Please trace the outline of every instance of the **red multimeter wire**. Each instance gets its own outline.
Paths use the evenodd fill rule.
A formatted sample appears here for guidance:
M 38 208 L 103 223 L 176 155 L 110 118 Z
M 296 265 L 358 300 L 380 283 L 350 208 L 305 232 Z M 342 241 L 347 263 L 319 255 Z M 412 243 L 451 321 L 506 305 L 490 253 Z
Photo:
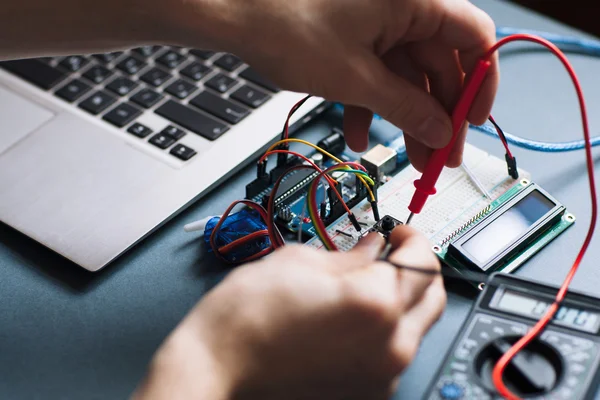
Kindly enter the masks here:
M 491 65 L 490 61 L 486 60 L 480 60 L 476 66 L 474 71 L 467 82 L 459 100 L 453 112 L 452 116 L 453 134 L 450 142 L 446 147 L 434 151 L 431 156 L 422 175 L 422 177 L 414 182 L 416 190 L 408 207 L 411 212 L 407 224 L 413 215 L 420 213 L 429 196 L 436 193 L 435 185 L 448 159 L 450 153 L 466 120 L 468 113 L 488 70 Z
M 510 400 L 520 399 L 506 387 L 502 378 L 505 369 L 515 355 L 529 344 L 542 332 L 558 310 L 568 291 L 569 286 L 591 241 L 595 228 L 597 217 L 597 199 L 595 186 L 594 167 L 586 107 L 582 89 L 573 68 L 566 57 L 557 46 L 542 38 L 533 35 L 523 34 L 518 34 L 506 37 L 496 43 L 479 62 L 464 90 L 452 116 L 453 124 L 453 138 L 448 146 L 434 152 L 428 163 L 421 179 L 415 181 L 416 191 L 409 206 L 410 214 L 408 222 L 414 213 L 419 213 L 430 195 L 435 194 L 435 184 L 455 143 L 458 133 L 465 122 L 468 112 L 489 67 L 489 58 L 502 46 L 513 41 L 524 41 L 533 42 L 544 46 L 558 58 L 566 69 L 575 87 L 580 107 L 585 143 L 586 162 L 591 198 L 591 219 L 587 234 L 575 260 L 556 296 L 555 300 L 546 313 L 535 325 L 531 330 L 518 341 L 502 356 L 493 369 L 492 377 L 495 387 L 501 395 Z

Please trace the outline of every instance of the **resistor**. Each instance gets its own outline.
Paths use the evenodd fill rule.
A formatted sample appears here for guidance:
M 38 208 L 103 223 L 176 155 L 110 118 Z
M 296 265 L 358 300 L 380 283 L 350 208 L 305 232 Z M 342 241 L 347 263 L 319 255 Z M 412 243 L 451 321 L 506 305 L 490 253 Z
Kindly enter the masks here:
M 484 216 L 489 212 L 491 208 L 491 204 L 490 204 L 462 225 L 443 240 L 440 243 L 441 246 L 443 246 L 462 233 L 470 226 Z

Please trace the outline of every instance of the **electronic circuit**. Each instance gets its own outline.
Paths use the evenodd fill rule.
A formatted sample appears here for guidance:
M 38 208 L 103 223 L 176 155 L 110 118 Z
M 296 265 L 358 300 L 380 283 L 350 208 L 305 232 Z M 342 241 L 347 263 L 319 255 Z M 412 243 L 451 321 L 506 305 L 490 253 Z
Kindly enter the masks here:
M 308 240 L 316 235 L 313 224 L 307 214 L 306 203 L 309 184 L 318 176 L 318 172 L 311 170 L 297 170 L 288 172 L 282 177 L 291 167 L 303 164 L 302 160 L 289 156 L 285 164 L 275 167 L 269 173 L 264 173 L 246 186 L 246 198 L 265 206 L 272 194 L 273 186 L 276 180 L 283 177 L 274 200 L 275 214 L 275 221 L 278 226 L 289 233 L 301 233 L 302 240 Z M 405 167 L 407 163 L 397 162 L 397 152 L 391 148 L 378 144 L 368 151 L 358 161 L 348 152 L 342 132 L 337 128 L 333 128 L 328 136 L 317 143 L 320 148 L 338 157 L 343 161 L 352 161 L 361 162 L 369 173 L 376 181 L 378 185 L 383 185 L 391 176 Z M 351 208 L 367 198 L 367 191 L 357 176 L 341 171 L 333 171 L 331 176 L 337 183 L 337 187 L 346 205 Z M 345 214 L 345 210 L 334 196 L 326 183 L 322 182 L 317 186 L 316 196 L 321 205 L 320 216 L 326 226 L 332 223 Z M 334 166 L 337 162 L 318 151 L 309 153 L 308 157 L 318 168 L 326 168 Z
M 465 399 L 484 400 L 501 399 L 494 389 L 492 379 L 492 369 L 500 357 L 504 353 L 541 318 L 554 301 L 557 289 L 531 280 L 504 274 L 494 274 L 477 300 L 428 390 L 425 399 L 430 400 L 458 400 Z M 505 370 L 504 381 L 514 394 L 521 398 L 534 399 L 593 399 L 600 376 L 598 372 L 600 361 L 600 299 L 570 290 L 552 321 L 540 336 L 517 354 Z
M 387 215 L 383 217 L 372 226 L 361 234 L 361 236 L 365 236 L 371 233 L 378 233 L 381 235 L 387 240 L 394 229 L 398 226 L 402 225 L 404 223 L 391 216 Z
M 493 198 L 487 198 L 463 169 L 445 169 L 437 185 L 438 192 L 430 200 L 421 214 L 414 218 L 411 225 L 429 238 L 432 244 L 432 249 L 445 265 L 459 271 L 472 270 L 488 273 L 496 271 L 512 272 L 574 223 L 575 217 L 567 211 L 565 207 L 536 184 L 531 182 L 527 171 L 519 170 L 520 180 L 515 180 L 506 174 L 506 162 L 468 144 L 465 148 L 464 160 Z M 379 208 L 381 213 L 392 217 L 399 221 L 405 221 L 408 214 L 407 207 L 412 191 L 412 183 L 419 172 L 410 166 L 391 177 L 379 191 Z M 355 234 L 348 218 L 343 216 L 328 227 L 328 232 L 340 250 L 350 250 L 363 234 Z M 482 263 L 463 248 L 463 243 L 475 243 L 492 230 L 504 232 L 504 236 L 495 231 L 493 240 L 489 240 L 489 235 L 483 242 L 501 246 L 492 254 L 488 254 L 490 262 Z M 368 229 L 376 224 L 371 215 L 370 203 L 363 201 L 352 210 L 358 221 Z M 507 220 L 514 220 L 515 212 L 517 221 L 521 218 L 525 221 L 535 219 L 526 226 L 502 223 Z M 529 199 L 525 215 L 516 212 L 522 207 L 516 207 L 522 199 Z M 306 244 L 318 248 L 322 247 L 319 238 L 314 238 Z M 531 203 L 539 203 L 542 207 L 530 211 Z M 491 245 L 474 247 L 478 249 L 492 251 Z M 505 237 L 512 232 L 514 237 Z M 513 227 L 513 231 L 503 229 Z M 497 226 L 491 223 L 497 220 Z M 528 195 L 534 196 L 533 201 Z
M 439 242 L 433 249 L 447 264 L 459 269 L 468 268 L 483 272 L 501 270 L 505 272 L 511 272 L 520 265 L 520 260 L 529 257 L 539 250 L 548 242 L 574 222 L 574 216 L 566 212 L 566 208 L 557 200 L 537 185 L 526 181 L 521 181 L 499 198 L 487 206 L 464 225 Z

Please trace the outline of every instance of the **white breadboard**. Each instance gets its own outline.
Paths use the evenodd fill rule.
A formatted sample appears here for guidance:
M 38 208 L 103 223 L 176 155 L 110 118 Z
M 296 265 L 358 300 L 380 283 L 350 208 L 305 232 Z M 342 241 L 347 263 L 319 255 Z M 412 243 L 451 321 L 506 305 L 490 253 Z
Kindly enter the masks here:
M 472 181 L 462 168 L 451 169 L 445 168 L 436 186 L 437 193 L 429 198 L 422 212 L 412 219 L 411 226 L 426 235 L 434 245 L 439 243 L 470 220 L 491 203 Z M 464 154 L 464 162 L 492 196 L 493 201 L 518 182 L 508 176 L 506 162 L 467 143 Z M 407 207 L 414 192 L 413 182 L 421 175 L 410 165 L 392 178 L 378 190 L 380 216 L 389 215 L 401 221 L 406 221 L 409 212 Z M 360 236 L 353 227 L 346 215 L 328 227 L 327 231 L 339 249 L 345 251 L 354 247 Z M 370 204 L 365 200 L 352 209 L 359 222 L 366 224 L 365 229 L 376 223 L 373 218 Z M 324 247 L 316 236 L 305 245 L 319 248 Z M 529 173 L 519 170 L 520 179 L 529 179 Z

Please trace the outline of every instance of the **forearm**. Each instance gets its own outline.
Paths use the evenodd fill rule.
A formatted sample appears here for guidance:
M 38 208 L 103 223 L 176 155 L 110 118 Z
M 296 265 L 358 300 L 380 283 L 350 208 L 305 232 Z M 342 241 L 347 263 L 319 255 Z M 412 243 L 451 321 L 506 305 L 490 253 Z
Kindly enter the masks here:
M 193 36 L 194 42 L 207 47 L 219 46 L 221 42 L 216 42 L 213 38 L 218 36 L 220 24 L 224 23 L 220 9 L 223 2 L 219 0 L 208 0 L 194 1 L 193 19 L 188 15 L 187 22 L 179 21 L 189 6 L 189 2 L 184 0 L 4 0 L 0 13 L 0 59 L 68 54 L 80 54 L 109 51 L 147 44 L 163 44 L 178 45 L 187 40 L 187 36 Z
M 132 400 L 192 399 L 229 400 L 232 396 L 232 384 L 226 375 L 226 371 L 221 371 L 213 358 L 211 352 L 204 348 L 200 340 L 184 329 L 179 329 L 168 339 L 155 356 L 149 368 L 147 375 L 141 385 L 133 396 Z

